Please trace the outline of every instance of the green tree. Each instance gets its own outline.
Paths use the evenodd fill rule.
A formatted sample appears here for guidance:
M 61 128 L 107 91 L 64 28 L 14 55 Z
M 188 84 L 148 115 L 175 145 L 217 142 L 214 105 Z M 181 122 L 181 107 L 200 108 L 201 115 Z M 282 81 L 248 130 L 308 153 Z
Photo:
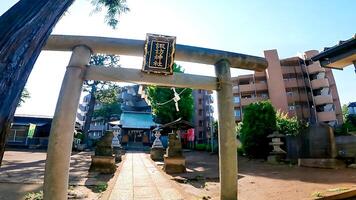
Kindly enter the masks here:
M 302 127 L 301 128 L 301 124 L 297 118 L 298 117 L 288 117 L 288 115 L 289 114 L 278 111 L 277 112 L 276 117 L 277 129 L 279 132 L 280 133 L 286 135 L 297 135 L 300 131 Z
M 343 121 L 346 122 L 348 117 L 348 108 L 347 104 L 343 104 L 342 107 L 342 109 Z
M 18 104 L 18 108 L 19 107 L 24 103 L 25 103 L 25 101 L 31 97 L 29 91 L 28 92 L 27 88 L 23 88 L 25 89 L 22 91 L 20 100 Z
M 101 81 L 85 80 L 83 86 L 83 91 L 88 92 L 90 96 L 89 102 L 88 105 L 88 111 L 87 109 L 83 130 L 84 136 L 84 143 L 88 145 L 89 137 L 89 133 L 90 125 L 92 120 L 94 109 L 96 102 L 96 93 L 104 88 L 108 83 L 105 81 Z M 98 67 L 119 67 L 118 63 L 119 59 L 119 56 L 115 55 L 96 54 L 96 55 L 91 56 L 90 62 L 89 63 L 90 65 L 94 65 Z
M 178 102 L 179 111 L 176 110 L 175 103 L 173 100 L 174 95 L 174 91 L 170 88 L 166 88 L 154 86 L 150 86 L 145 90 L 147 90 L 148 98 L 151 104 L 152 111 L 156 118 L 156 122 L 164 124 L 181 118 L 188 121 L 192 120 L 193 106 L 193 102 L 192 89 L 188 88 L 175 88 L 176 92 L 180 95 L 180 99 Z M 182 67 L 178 65 L 174 64 L 173 69 L 173 73 L 185 73 Z
M 93 115 L 94 118 L 99 118 L 103 119 L 104 123 L 108 123 L 110 120 L 114 118 L 119 119 L 122 112 L 121 107 L 121 102 L 119 98 L 119 94 L 121 93 L 121 89 L 116 85 L 111 84 L 113 85 L 109 85 L 105 88 L 97 92 L 95 96 L 96 96 L 97 102 L 99 104 L 100 108 L 96 110 L 94 110 Z
M 10 125 L 12 121 L 16 108 L 20 100 L 21 93 L 33 68 L 34 64 L 53 29 L 57 22 L 75 0 L 20 0 L 0 17 L 0 109 L 0 165 L 3 157 L 6 136 L 10 129 Z M 129 10 L 126 4 L 126 0 L 93 0 L 92 3 L 95 7 L 95 11 L 99 11 L 102 8 L 106 8 L 107 12 L 105 19 L 107 24 L 115 28 L 118 22 L 118 17 Z
M 269 101 L 262 101 L 260 102 L 252 103 L 244 108 L 244 114 L 242 126 L 240 132 L 240 140 L 242 144 L 242 148 L 246 155 L 250 157 L 257 158 L 266 158 L 270 151 L 269 140 L 267 136 L 272 133 L 276 130 L 276 112 L 273 107 Z

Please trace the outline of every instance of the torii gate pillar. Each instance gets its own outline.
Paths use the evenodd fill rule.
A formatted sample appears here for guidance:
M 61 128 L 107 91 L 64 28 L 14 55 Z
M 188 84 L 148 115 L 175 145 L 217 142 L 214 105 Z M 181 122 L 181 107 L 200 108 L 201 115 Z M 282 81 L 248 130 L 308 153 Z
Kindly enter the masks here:
M 230 64 L 228 60 L 222 59 L 215 64 L 215 71 L 217 78 L 218 83 L 217 87 L 218 119 L 219 157 L 219 161 L 220 193 L 220 199 L 229 200 L 237 200 L 237 147 L 236 136 L 234 132 L 235 128 L 235 122 L 233 112 L 233 97 L 231 76 L 230 69 Z
M 85 69 L 90 60 L 91 52 L 89 48 L 85 46 L 78 46 L 73 49 L 71 58 L 64 77 L 51 127 L 46 161 L 44 183 L 44 200 L 66 200 L 67 198 L 69 174 L 70 161 L 75 123 L 76 114 L 81 94 Z

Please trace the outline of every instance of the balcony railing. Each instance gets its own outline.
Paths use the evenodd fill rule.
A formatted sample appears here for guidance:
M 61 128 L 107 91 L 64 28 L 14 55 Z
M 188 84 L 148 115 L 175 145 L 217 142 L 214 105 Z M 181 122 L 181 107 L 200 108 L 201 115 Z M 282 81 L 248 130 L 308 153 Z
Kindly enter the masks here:
M 329 84 L 328 79 L 324 78 L 322 79 L 316 79 L 311 81 L 312 89 L 319 89 L 327 87 L 329 87 Z
M 307 69 L 309 73 L 310 74 L 314 74 L 322 72 L 325 72 L 325 69 L 321 67 L 319 63 L 318 62 L 314 62 L 314 63 L 308 66 Z
M 268 88 L 266 83 L 260 82 L 259 83 L 251 84 L 239 85 L 240 89 L 240 92 L 244 92 L 255 91 L 267 90 Z M 235 94 L 235 89 L 234 92 Z
M 325 122 L 334 121 L 336 120 L 336 116 L 335 111 L 325 111 L 323 112 L 317 112 L 318 121 L 321 122 Z
M 320 105 L 329 104 L 333 103 L 333 99 L 331 95 L 319 95 L 314 97 L 315 103 L 316 105 Z

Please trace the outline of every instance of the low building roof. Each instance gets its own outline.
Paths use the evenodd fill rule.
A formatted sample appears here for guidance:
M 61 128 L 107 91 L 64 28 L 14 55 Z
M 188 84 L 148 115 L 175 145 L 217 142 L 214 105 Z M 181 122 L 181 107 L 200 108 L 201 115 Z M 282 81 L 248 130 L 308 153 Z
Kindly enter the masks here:
M 320 61 L 320 64 L 324 67 L 328 67 L 332 68 L 341 69 L 347 66 L 352 64 L 356 59 L 356 33 L 351 39 L 344 41 L 340 41 L 339 44 L 332 47 L 328 47 L 324 48 L 324 51 L 315 56 L 310 59 L 313 61 Z
M 145 112 L 136 112 L 124 111 L 121 115 L 120 123 L 121 123 L 122 128 L 126 128 L 143 129 L 150 129 L 155 126 L 156 126 L 156 123 L 153 122 L 153 118 L 151 113 Z
M 348 104 L 348 107 L 356 107 L 356 102 L 352 102 Z
M 164 129 L 168 129 L 179 130 L 177 129 L 187 130 L 191 128 L 194 128 L 194 125 L 188 121 L 184 120 L 181 118 L 180 118 L 176 120 L 160 126 L 162 127 L 160 128 Z

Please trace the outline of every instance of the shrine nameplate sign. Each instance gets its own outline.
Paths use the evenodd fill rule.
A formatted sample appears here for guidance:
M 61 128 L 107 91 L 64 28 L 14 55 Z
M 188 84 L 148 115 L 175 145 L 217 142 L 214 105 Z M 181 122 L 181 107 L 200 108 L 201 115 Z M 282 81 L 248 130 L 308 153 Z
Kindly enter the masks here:
M 168 36 L 153 34 L 147 34 L 146 39 L 144 50 L 144 54 L 143 65 L 142 71 L 149 73 L 169 74 L 173 74 L 173 67 L 176 41 L 176 37 L 172 36 Z

